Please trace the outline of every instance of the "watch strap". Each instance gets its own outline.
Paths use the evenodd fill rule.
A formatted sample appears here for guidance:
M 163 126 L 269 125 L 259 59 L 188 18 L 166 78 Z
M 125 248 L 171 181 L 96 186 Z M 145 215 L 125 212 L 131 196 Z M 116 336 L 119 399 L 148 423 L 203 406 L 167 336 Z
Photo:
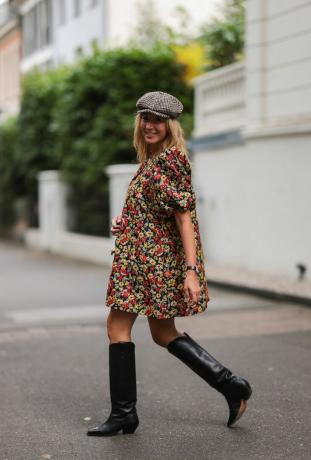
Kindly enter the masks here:
M 186 268 L 187 272 L 189 270 L 193 270 L 197 273 L 198 273 L 198 269 L 197 265 L 187 265 Z

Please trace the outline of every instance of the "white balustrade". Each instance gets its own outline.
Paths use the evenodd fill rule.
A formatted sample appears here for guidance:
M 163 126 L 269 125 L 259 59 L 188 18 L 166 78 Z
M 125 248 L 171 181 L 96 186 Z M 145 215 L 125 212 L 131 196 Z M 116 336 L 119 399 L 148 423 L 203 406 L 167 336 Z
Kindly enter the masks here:
M 245 62 L 241 61 L 207 73 L 194 79 L 195 91 L 195 129 L 193 135 L 194 138 L 225 132 L 238 129 L 244 126 L 246 117 L 245 90 Z
M 85 235 L 67 231 L 68 212 L 67 205 L 68 186 L 62 181 L 60 172 L 56 171 L 44 171 L 38 174 L 39 186 L 39 229 L 28 229 L 25 234 L 25 240 L 26 244 L 32 247 L 39 248 L 81 260 L 86 260 L 101 264 L 110 266 L 115 237 L 111 233 L 110 237 Z M 112 217 L 120 214 L 125 201 L 126 193 L 131 180 L 138 168 L 138 164 L 121 164 L 117 165 L 111 165 L 105 169 L 109 178 L 110 200 L 110 222 Z

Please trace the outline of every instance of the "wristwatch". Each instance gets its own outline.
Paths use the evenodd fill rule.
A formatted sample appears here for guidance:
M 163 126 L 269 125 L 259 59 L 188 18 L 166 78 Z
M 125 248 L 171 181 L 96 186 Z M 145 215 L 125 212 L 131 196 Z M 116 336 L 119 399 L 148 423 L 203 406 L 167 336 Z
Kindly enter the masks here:
M 194 270 L 198 275 L 199 273 L 199 271 L 197 265 L 187 265 L 186 268 L 187 272 L 189 270 Z

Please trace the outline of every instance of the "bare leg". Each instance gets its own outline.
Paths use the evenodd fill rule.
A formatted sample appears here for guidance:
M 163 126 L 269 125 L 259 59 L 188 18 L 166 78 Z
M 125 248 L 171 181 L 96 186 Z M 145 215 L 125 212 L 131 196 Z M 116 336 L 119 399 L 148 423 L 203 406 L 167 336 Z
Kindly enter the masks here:
M 107 320 L 107 334 L 109 338 L 110 343 L 125 342 L 131 341 L 131 333 L 133 325 L 139 313 L 131 313 L 124 311 L 116 309 L 111 308 Z
M 179 336 L 183 336 L 183 334 L 176 329 L 175 322 L 175 318 L 162 319 L 158 319 L 150 317 L 148 317 L 148 321 L 151 334 L 153 339 L 155 343 L 163 347 L 167 347 L 168 343 L 174 339 Z

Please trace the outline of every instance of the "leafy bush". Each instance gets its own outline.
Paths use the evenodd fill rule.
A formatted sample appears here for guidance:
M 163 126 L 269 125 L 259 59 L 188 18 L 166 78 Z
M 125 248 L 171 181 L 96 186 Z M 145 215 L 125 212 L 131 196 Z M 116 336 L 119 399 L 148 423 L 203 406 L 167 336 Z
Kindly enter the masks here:
M 19 179 L 15 161 L 16 149 L 17 127 L 16 119 L 13 118 L 8 120 L 0 126 L 0 235 L 5 237 L 8 233 L 10 228 L 14 223 L 16 218 L 14 208 L 14 203 L 16 198 L 19 194 Z
M 2 141 L 6 146 L 2 151 L 1 161 L 12 170 L 5 175 L 1 174 L 2 188 L 27 198 L 30 210 L 30 225 L 37 225 L 37 174 L 43 170 L 56 169 L 61 170 L 71 192 L 69 198 L 72 220 L 70 230 L 95 235 L 109 235 L 109 211 L 108 178 L 105 173 L 105 167 L 111 164 L 136 162 L 132 141 L 137 99 L 146 91 L 161 90 L 170 92 L 180 98 L 185 107 L 185 113 L 181 118 L 187 135 L 192 129 L 193 96 L 192 90 L 185 81 L 185 66 L 176 62 L 175 54 L 169 47 L 162 44 L 155 47 L 152 52 L 139 49 L 122 49 L 110 51 L 95 51 L 92 56 L 84 59 L 75 66 L 52 70 L 42 73 L 37 71 L 27 74 L 23 82 L 21 110 L 16 124 L 10 128 L 3 128 Z M 7 209 L 7 222 L 12 221 L 13 217 Z

